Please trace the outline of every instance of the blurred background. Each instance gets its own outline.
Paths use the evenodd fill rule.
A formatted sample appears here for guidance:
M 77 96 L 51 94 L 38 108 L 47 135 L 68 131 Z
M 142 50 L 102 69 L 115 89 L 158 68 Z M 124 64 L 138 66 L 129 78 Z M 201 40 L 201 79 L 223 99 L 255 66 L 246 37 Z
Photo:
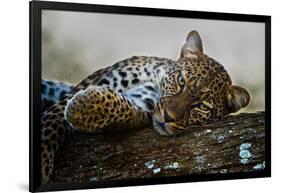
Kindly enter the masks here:
M 215 59 L 223 65 L 229 73 L 234 83 L 248 89 L 252 98 L 250 105 L 242 111 L 251 112 L 259 110 L 264 110 L 265 101 L 265 27 L 263 23 L 223 21 L 199 19 L 190 19 L 146 16 L 138 16 L 115 14 L 92 13 L 63 11 L 56 11 L 42 10 L 42 75 L 44 79 L 59 80 L 75 84 L 96 70 L 113 64 L 134 55 L 158 56 L 177 60 L 180 54 L 181 48 L 185 41 L 188 32 L 192 30 L 197 30 L 200 34 L 203 41 L 204 51 L 207 55 Z

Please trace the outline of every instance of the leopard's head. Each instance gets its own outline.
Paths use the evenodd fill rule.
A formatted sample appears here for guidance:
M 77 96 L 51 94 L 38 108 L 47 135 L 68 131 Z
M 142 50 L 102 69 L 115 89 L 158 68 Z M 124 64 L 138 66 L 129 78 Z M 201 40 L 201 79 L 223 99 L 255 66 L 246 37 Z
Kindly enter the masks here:
M 170 68 L 167 74 L 162 80 L 161 87 L 162 95 L 161 99 L 157 102 L 153 116 L 153 124 L 156 130 L 161 134 L 172 135 L 183 131 L 192 126 L 205 125 L 218 120 L 227 115 L 236 112 L 240 109 L 247 106 L 250 100 L 250 96 L 247 90 L 239 86 L 233 85 L 229 75 L 222 65 L 215 60 L 204 54 L 203 50 L 202 41 L 197 31 L 191 31 L 188 35 L 185 43 L 182 49 L 180 58 L 175 65 Z

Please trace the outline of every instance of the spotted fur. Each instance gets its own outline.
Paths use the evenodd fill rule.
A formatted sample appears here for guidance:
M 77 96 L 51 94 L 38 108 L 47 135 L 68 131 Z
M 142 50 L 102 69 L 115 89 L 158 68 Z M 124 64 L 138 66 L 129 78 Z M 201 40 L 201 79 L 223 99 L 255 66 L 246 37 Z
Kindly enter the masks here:
M 42 80 L 41 83 L 41 104 L 42 112 L 44 112 L 51 106 L 57 102 L 58 102 L 59 99 L 67 93 L 68 93 L 72 90 L 73 86 L 64 82 L 55 81 L 47 80 Z
M 161 135 L 174 135 L 182 132 L 191 126 L 198 125 L 203 125 L 220 119 L 230 113 L 235 112 L 248 105 L 250 98 L 249 93 L 243 88 L 232 84 L 230 77 L 222 65 L 217 62 L 203 53 L 202 41 L 197 31 L 190 32 L 182 49 L 181 55 L 178 61 L 163 58 L 142 56 L 135 56 L 119 62 L 109 67 L 96 71 L 74 87 L 69 93 L 67 93 L 46 111 L 42 118 L 42 152 L 41 156 L 42 176 L 42 182 L 47 183 L 52 173 L 55 153 L 63 142 L 68 134 L 74 131 L 93 132 L 106 132 L 141 128 L 147 126 L 152 126 Z

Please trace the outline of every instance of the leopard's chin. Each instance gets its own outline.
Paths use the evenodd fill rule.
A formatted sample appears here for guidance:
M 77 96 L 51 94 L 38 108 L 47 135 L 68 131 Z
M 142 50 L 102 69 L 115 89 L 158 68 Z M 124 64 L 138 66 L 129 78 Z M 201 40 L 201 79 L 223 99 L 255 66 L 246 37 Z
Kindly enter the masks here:
M 152 122 L 153 120 L 153 126 L 156 131 L 161 135 L 175 135 L 179 133 L 183 132 L 183 128 L 177 123 L 175 122 L 169 122 L 161 121 L 165 119 L 159 119 L 158 116 L 153 116 Z

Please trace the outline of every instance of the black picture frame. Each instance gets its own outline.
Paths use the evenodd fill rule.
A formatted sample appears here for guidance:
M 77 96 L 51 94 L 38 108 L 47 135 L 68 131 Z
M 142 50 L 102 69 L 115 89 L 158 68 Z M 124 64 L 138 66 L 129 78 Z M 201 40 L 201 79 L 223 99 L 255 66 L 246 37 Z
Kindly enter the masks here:
M 145 185 L 188 182 L 207 181 L 220 180 L 239 179 L 250 178 L 271 177 L 271 16 L 225 13 L 206 12 L 196 11 L 177 10 L 134 7 L 100 5 L 56 2 L 38 1 L 30 1 L 30 9 L 30 82 L 30 124 L 29 167 L 29 192 L 46 191 L 52 191 L 69 190 L 95 188 L 117 187 L 128 186 Z M 155 16 L 185 18 L 211 19 L 217 20 L 238 21 L 259 22 L 265 24 L 265 72 L 266 88 L 265 97 L 266 101 L 265 116 L 265 124 L 266 132 L 265 139 L 266 159 L 265 161 L 266 165 L 265 170 L 256 172 L 215 174 L 206 174 L 183 176 L 154 178 L 150 179 L 143 178 L 143 179 L 124 180 L 105 182 L 61 184 L 52 184 L 40 185 L 40 115 L 41 99 L 40 94 L 41 72 L 41 18 L 42 10 L 63 10 L 83 12 L 116 13 L 121 14 Z

